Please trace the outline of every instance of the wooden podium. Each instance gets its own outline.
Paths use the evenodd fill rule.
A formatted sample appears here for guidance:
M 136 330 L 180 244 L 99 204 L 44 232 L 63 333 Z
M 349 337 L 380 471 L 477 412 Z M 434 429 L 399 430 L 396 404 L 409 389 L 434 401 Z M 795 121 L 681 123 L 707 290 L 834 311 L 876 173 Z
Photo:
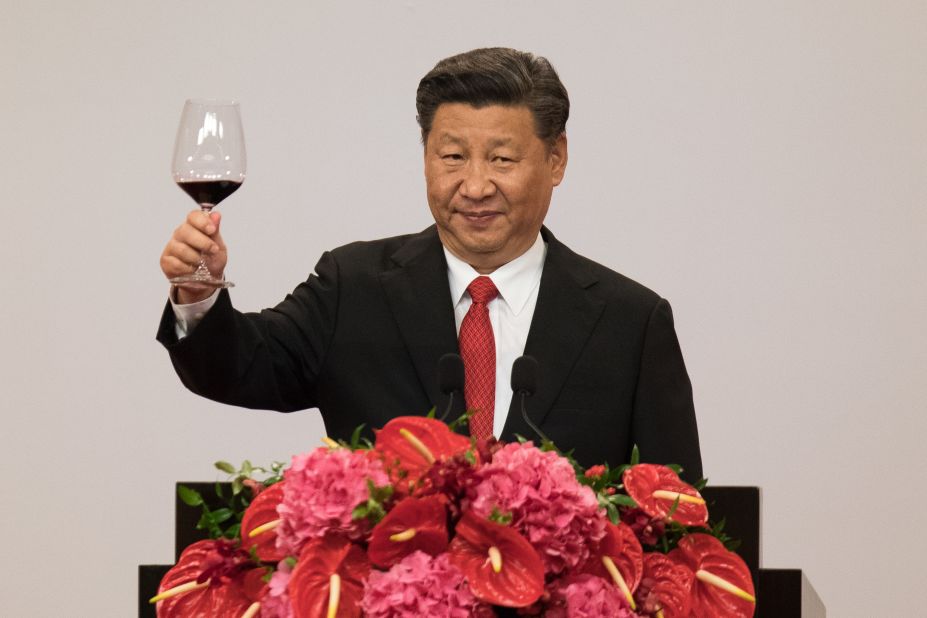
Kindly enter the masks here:
M 758 487 L 706 487 L 701 493 L 707 502 L 712 521 L 726 520 L 725 531 L 732 537 L 743 541 L 737 551 L 750 568 L 755 583 L 757 600 L 756 618 L 822 618 L 826 616 L 825 608 L 806 576 L 800 569 L 776 569 L 760 568 L 759 542 L 760 536 L 760 492 Z M 208 536 L 195 528 L 200 516 L 199 507 L 190 507 L 175 496 L 175 562 L 185 547 Z M 138 601 L 138 616 L 155 618 L 155 607 L 147 601 L 157 593 L 159 582 L 171 565 L 140 565 L 138 573 L 139 590 Z M 214 497 L 214 483 L 178 483 L 198 490 L 208 503 L 210 497 Z M 221 506 L 217 504 L 209 504 L 211 508 Z

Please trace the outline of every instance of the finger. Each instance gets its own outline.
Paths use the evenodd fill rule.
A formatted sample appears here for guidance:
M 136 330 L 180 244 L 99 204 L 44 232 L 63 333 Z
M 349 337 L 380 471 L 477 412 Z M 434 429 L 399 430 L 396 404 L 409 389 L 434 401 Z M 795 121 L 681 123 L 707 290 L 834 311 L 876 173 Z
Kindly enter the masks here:
M 215 226 L 215 232 L 210 235 L 216 244 L 219 250 L 212 252 L 217 253 L 220 251 L 225 251 L 226 247 L 220 231 L 221 225 L 221 214 L 217 211 L 212 211 L 209 216 L 212 222 Z
M 165 256 L 173 257 L 184 263 L 191 264 L 196 264 L 200 259 L 202 254 L 200 250 L 185 242 L 172 239 L 165 248 Z
M 197 265 L 192 265 L 185 262 L 174 256 L 163 255 L 160 263 L 162 271 L 168 279 L 175 277 L 189 274 L 195 271 Z
M 196 210 L 188 212 L 186 223 L 201 232 L 207 235 L 211 235 L 216 232 L 219 219 L 214 220 L 211 215 L 217 215 L 220 213 L 207 213 L 201 210 Z
M 219 247 L 214 238 L 202 232 L 201 230 L 186 222 L 175 230 L 172 240 L 180 244 L 186 245 L 192 248 L 198 252 L 217 252 Z

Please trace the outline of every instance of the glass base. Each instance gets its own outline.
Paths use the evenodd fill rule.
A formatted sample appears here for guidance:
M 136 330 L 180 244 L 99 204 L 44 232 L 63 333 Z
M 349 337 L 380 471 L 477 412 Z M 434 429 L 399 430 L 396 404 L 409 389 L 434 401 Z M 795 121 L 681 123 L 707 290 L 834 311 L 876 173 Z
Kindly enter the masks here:
M 179 276 L 169 279 L 170 283 L 176 286 L 191 289 L 203 289 L 230 288 L 236 286 L 233 282 L 222 279 L 218 279 L 208 274 L 193 273 L 193 274 Z

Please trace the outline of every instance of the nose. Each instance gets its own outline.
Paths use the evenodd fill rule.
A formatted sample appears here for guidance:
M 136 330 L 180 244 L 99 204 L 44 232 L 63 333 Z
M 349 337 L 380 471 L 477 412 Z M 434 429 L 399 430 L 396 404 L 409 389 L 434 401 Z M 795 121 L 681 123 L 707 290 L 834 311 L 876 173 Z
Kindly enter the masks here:
M 464 171 L 464 176 L 459 188 L 459 192 L 461 196 L 472 200 L 481 200 L 490 197 L 495 193 L 496 187 L 491 175 L 491 171 L 486 164 L 475 160 L 470 160 Z

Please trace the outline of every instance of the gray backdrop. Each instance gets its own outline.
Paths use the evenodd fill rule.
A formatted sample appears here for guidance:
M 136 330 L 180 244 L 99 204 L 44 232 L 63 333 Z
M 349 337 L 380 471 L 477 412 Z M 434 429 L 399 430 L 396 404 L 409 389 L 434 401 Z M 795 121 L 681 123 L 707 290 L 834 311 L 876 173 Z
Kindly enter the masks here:
M 161 247 L 192 204 L 169 180 L 172 143 L 183 100 L 192 95 L 241 99 L 250 158 L 247 184 L 223 206 L 236 305 L 251 310 L 274 303 L 309 273 L 321 251 L 346 242 L 417 230 L 428 224 L 414 107 L 416 81 L 440 58 L 470 48 L 501 43 L 550 57 L 571 93 L 570 160 L 565 183 L 556 190 L 548 224 L 564 242 L 659 291 L 672 302 L 695 391 L 706 471 L 713 484 L 757 484 L 763 490 L 763 566 L 804 568 L 834 616 L 902 615 L 923 602 L 923 440 L 927 434 L 925 240 L 927 229 L 927 5 L 923 2 L 464 2 L 140 2 L 3 2 L 0 30 L 0 173 L 2 177 L 2 450 L 5 472 L 0 528 L 5 542 L 0 613 L 5 616 L 129 616 L 134 612 L 136 564 L 171 561 L 173 482 L 214 479 L 213 460 L 268 462 L 317 446 L 323 430 L 314 411 L 285 415 L 227 408 L 185 392 L 153 336 L 167 289 L 157 265 Z

